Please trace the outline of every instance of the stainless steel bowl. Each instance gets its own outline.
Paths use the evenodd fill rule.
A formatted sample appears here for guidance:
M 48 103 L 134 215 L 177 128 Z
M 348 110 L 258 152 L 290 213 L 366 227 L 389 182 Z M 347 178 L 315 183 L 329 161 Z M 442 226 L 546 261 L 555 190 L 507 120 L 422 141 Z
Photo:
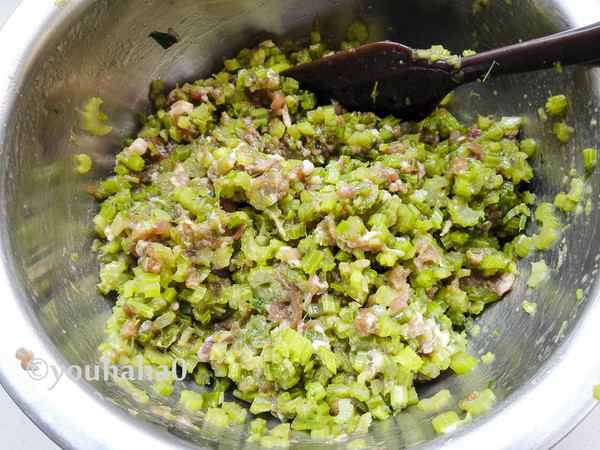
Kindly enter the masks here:
M 150 80 L 161 78 L 172 84 L 210 74 L 223 58 L 267 38 L 297 38 L 308 35 L 317 16 L 324 36 L 332 43 L 340 40 L 346 27 L 357 18 L 369 24 L 372 39 L 388 38 L 422 48 L 438 42 L 455 51 L 470 48 L 481 50 L 592 22 L 600 16 L 599 0 L 492 2 L 491 8 L 474 15 L 471 0 L 336 1 L 324 0 L 169 0 L 124 1 L 110 0 L 71 0 L 60 6 L 36 0 L 24 0 L 1 32 L 2 60 L 0 67 L 0 204 L 2 325 L 0 329 L 0 378 L 5 388 L 23 409 L 56 443 L 67 448 L 153 448 L 176 446 L 243 447 L 247 435 L 242 429 L 211 434 L 198 422 L 198 429 L 188 429 L 150 412 L 111 382 L 61 379 L 54 385 L 53 371 L 98 364 L 97 346 L 104 340 L 103 329 L 112 304 L 96 290 L 98 264 L 89 249 L 94 235 L 90 225 L 97 203 L 84 192 L 87 185 L 106 175 L 122 139 L 135 133 L 136 111 L 149 109 L 146 94 Z M 559 246 L 529 260 L 546 259 L 552 276 L 535 290 L 526 290 L 529 261 L 520 262 L 523 273 L 514 292 L 486 310 L 478 320 L 482 332 L 472 339 L 470 349 L 475 355 L 492 350 L 497 360 L 461 376 L 446 376 L 421 389 L 422 396 L 441 388 L 449 388 L 457 400 L 495 380 L 498 402 L 489 412 L 450 436 L 437 436 L 430 425 L 431 414 L 411 410 L 374 425 L 366 442 L 371 445 L 473 448 L 543 448 L 557 441 L 593 407 L 592 385 L 600 381 L 597 329 L 600 325 L 597 266 L 600 241 L 597 174 L 590 178 L 588 197 L 593 203 L 591 214 L 571 215 L 563 221 L 570 226 Z M 600 69 L 579 67 L 500 78 L 458 90 L 451 108 L 462 120 L 474 120 L 475 113 L 525 116 L 524 134 L 540 140 L 540 151 L 534 159 L 536 177 L 532 188 L 541 200 L 553 200 L 570 168 L 583 172 L 581 149 L 598 144 L 600 133 L 592 121 L 599 117 Z M 566 93 L 571 101 L 567 121 L 577 129 L 570 142 L 562 146 L 550 131 L 552 121 L 540 122 L 537 111 L 550 94 Z M 90 97 L 101 96 L 113 133 L 93 138 L 79 128 L 79 112 Z M 20 346 L 32 350 L 49 371 L 45 378 L 37 381 L 20 367 L 14 353 Z M 166 51 L 147 35 L 154 30 L 165 31 L 172 26 L 182 40 Z M 73 155 L 84 151 L 92 156 L 94 169 L 85 176 L 74 172 Z M 523 300 L 536 301 L 539 309 L 533 317 L 519 307 Z M 152 403 L 174 405 L 177 395 L 166 401 L 150 394 Z M 579 302 L 574 294 L 580 287 L 585 294 Z M 298 446 L 311 443 L 301 437 Z

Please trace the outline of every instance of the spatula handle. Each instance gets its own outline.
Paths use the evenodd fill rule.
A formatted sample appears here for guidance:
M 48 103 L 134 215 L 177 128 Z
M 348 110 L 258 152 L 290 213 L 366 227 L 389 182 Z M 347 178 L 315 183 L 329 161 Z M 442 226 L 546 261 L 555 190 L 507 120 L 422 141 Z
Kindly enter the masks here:
M 465 82 L 471 81 L 488 72 L 490 76 L 531 71 L 553 67 L 554 62 L 560 62 L 562 66 L 600 61 L 600 22 L 584 27 L 568 30 L 544 37 L 491 50 L 462 58 L 461 63 L 461 68 L 465 74 Z

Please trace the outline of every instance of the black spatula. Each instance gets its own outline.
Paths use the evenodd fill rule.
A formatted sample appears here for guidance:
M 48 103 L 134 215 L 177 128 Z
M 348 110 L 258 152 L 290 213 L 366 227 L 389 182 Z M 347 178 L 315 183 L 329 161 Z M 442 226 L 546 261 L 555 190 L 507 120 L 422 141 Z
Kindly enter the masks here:
M 444 60 L 432 61 L 418 56 L 416 51 L 404 45 L 388 41 L 371 43 L 287 69 L 283 74 L 299 81 L 303 87 L 314 92 L 323 100 L 335 99 L 349 110 L 372 111 L 382 115 L 392 114 L 405 120 L 420 120 L 433 111 L 447 94 L 458 86 L 475 81 L 486 75 L 491 76 L 524 72 L 553 67 L 558 61 L 562 66 L 600 61 L 600 22 L 591 25 L 461 58 L 457 65 Z

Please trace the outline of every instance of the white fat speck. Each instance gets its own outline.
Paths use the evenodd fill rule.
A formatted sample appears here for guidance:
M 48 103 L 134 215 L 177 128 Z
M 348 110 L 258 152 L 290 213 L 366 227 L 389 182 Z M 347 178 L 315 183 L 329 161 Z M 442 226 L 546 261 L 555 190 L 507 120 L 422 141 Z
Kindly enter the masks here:
M 371 361 L 371 365 L 372 369 L 376 372 L 383 372 L 385 365 L 385 358 L 383 354 L 379 351 L 374 349 L 370 350 L 367 354 L 369 357 Z
M 110 226 L 111 225 L 107 225 L 104 230 L 104 233 L 106 237 L 109 241 L 113 241 L 115 237 Z
M 324 335 L 325 334 L 325 330 L 324 329 L 320 323 L 319 323 L 313 327 L 314 330 Z
M 144 155 L 148 148 L 148 144 L 145 140 L 141 138 L 137 138 L 129 147 L 130 150 L 135 152 L 139 154 L 140 155 Z
M 313 176 L 312 176 L 307 180 L 309 185 L 312 187 L 320 187 L 322 182 L 321 178 L 319 176 L 315 175 Z
M 299 251 L 295 248 L 287 246 L 282 246 L 279 250 L 283 257 L 285 262 L 292 267 L 300 267 L 300 259 L 301 255 Z
M 315 352 L 317 352 L 319 347 L 323 346 L 329 350 L 331 349 L 329 342 L 320 340 L 316 340 L 312 342 L 312 346 L 313 346 Z
M 140 256 L 144 255 L 146 252 L 147 247 L 151 244 L 149 241 L 142 240 L 138 240 L 136 244 L 136 254 Z
M 287 128 L 291 127 L 292 123 L 291 122 L 291 118 L 288 110 L 287 105 L 285 105 L 282 110 L 282 116 L 283 122 L 286 127 Z
M 305 160 L 300 164 L 300 169 L 304 175 L 305 176 L 307 176 L 313 173 L 315 168 L 313 163 L 307 160 Z

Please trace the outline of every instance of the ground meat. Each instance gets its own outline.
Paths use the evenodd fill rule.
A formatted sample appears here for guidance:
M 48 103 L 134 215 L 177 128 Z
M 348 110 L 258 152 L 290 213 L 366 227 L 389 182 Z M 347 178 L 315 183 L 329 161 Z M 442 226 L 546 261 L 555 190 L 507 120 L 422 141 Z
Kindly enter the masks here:
M 188 275 L 185 280 L 185 284 L 188 289 L 196 289 L 199 287 L 200 283 L 199 275 L 197 271 L 196 270 L 192 270 Z
M 453 130 L 450 134 L 448 141 L 449 144 L 453 144 L 454 143 L 460 138 L 461 134 L 460 130 Z
M 437 146 L 440 140 L 440 137 L 438 132 L 431 133 L 429 132 L 424 132 L 426 133 L 421 133 L 421 141 L 424 142 L 428 143 L 435 147 L 436 146 Z
M 510 290 L 511 290 L 516 281 L 516 277 L 513 273 L 507 272 L 499 277 L 487 279 L 488 288 L 496 295 L 501 296 Z
M 157 274 L 161 273 L 163 268 L 163 262 L 155 259 L 151 257 L 145 259 L 144 265 L 144 269 L 145 271 Z
M 287 246 L 283 246 L 279 249 L 282 254 L 284 260 L 287 264 L 295 265 L 299 263 L 302 256 L 300 252 L 297 248 Z
M 400 171 L 403 173 L 412 173 L 417 172 L 418 169 L 411 162 L 407 160 L 403 160 L 405 161 L 402 161 L 400 167 Z
M 431 262 L 435 264 L 439 264 L 442 260 L 442 256 L 434 246 L 432 243 L 425 242 L 422 240 L 417 240 L 414 247 L 418 255 L 414 260 L 416 268 L 420 270 L 426 262 Z
M 125 339 L 134 339 L 138 337 L 140 325 L 137 319 L 131 318 L 126 321 L 121 327 L 120 332 L 121 337 Z
M 152 320 L 146 320 L 140 325 L 139 330 L 141 332 L 154 332 L 158 330 L 154 324 Z
M 411 289 L 409 284 L 405 282 L 401 287 L 397 289 L 398 293 L 396 297 L 392 303 L 389 307 L 387 313 L 390 316 L 394 316 L 406 308 L 411 295 Z
M 339 198 L 348 199 L 352 199 L 356 197 L 359 193 L 360 192 L 358 188 L 350 184 L 341 184 L 338 189 L 337 188 L 336 194 Z
M 92 185 L 88 185 L 86 188 L 86 190 L 87 194 L 91 195 L 99 199 L 101 199 L 103 198 L 99 191 L 97 187 Z
M 311 303 L 312 299 L 317 293 L 326 291 L 329 286 L 326 281 L 321 281 L 317 274 L 313 274 L 308 280 L 307 289 L 305 293 L 304 302 L 304 306 L 305 306 Z
M 472 155 L 478 159 L 481 159 L 483 155 L 483 147 L 479 144 L 475 142 L 471 142 L 467 147 L 471 154 Z
M 378 321 L 376 316 L 371 308 L 363 308 L 358 311 L 354 320 L 354 327 L 356 332 L 358 336 L 362 337 L 366 337 L 376 333 L 378 329 Z
M 255 175 L 266 172 L 266 171 L 279 165 L 283 160 L 282 156 L 276 155 L 271 155 L 265 158 L 261 157 L 257 157 L 252 164 L 247 167 L 246 170 L 250 175 Z
M 274 297 L 266 308 L 270 319 L 280 324 L 290 316 L 291 312 L 291 306 L 289 302 L 281 299 L 277 297 Z
M 389 185 L 389 191 L 392 192 L 399 192 L 405 195 L 408 191 L 407 187 L 401 180 L 397 180 Z
M 270 107 L 273 111 L 280 111 L 286 104 L 286 100 L 285 95 L 282 91 L 278 91 L 274 93 L 273 93 L 271 102 Z
M 407 333 L 407 338 L 412 339 L 426 334 L 430 331 L 425 322 L 422 315 L 418 313 L 409 321 L 409 327 Z
M 159 219 L 154 227 L 148 228 L 146 223 L 138 222 L 135 226 L 132 232 L 131 238 L 135 242 L 139 240 L 151 240 L 158 235 L 165 234 L 170 228 L 170 223 L 160 220 Z M 142 255 L 138 253 L 138 257 Z
M 185 112 L 190 117 L 194 108 L 193 104 L 183 100 L 179 100 L 173 104 L 170 108 L 168 112 L 169 115 L 176 125 L 178 120 Z
M 34 353 L 22 347 L 20 347 L 17 351 L 15 355 L 17 359 L 21 362 L 21 366 L 23 370 L 36 370 L 37 366 L 32 362 L 34 359 Z
M 190 179 L 185 169 L 183 164 L 181 162 L 177 162 L 174 167 L 173 171 L 173 175 L 170 180 L 175 188 L 184 188 L 189 186 Z
M 246 194 L 251 205 L 260 210 L 263 210 L 280 200 L 289 192 L 289 182 L 282 175 L 279 171 L 270 170 L 264 174 L 252 179 L 251 186 Z
M 450 171 L 454 172 L 456 174 L 468 170 L 468 161 L 466 158 L 460 157 L 454 157 L 450 162 L 449 167 Z
M 466 255 L 468 261 L 471 265 L 476 266 L 480 264 L 483 259 L 485 255 L 490 253 L 490 250 L 486 248 L 474 248 L 467 250 Z
M 280 274 L 279 278 L 280 282 L 282 282 L 284 289 L 288 292 L 289 296 L 289 302 L 291 306 L 290 327 L 295 330 L 297 327 L 302 317 L 303 312 L 302 305 L 302 292 L 294 283 L 290 282 L 284 278 Z
M 194 428 L 194 425 L 188 415 L 177 415 L 175 416 L 174 417 L 174 421 L 179 424 L 185 426 L 185 427 Z
M 386 274 L 388 278 L 388 282 L 392 288 L 398 290 L 402 288 L 406 283 L 406 278 L 410 275 L 410 271 L 399 265 L 393 269 L 387 272 Z
M 212 336 L 206 339 L 198 351 L 197 355 L 200 362 L 205 362 L 205 363 L 210 361 L 210 352 L 213 345 L 213 344 Z
M 126 303 L 124 305 L 123 303 L 122 309 L 125 314 L 130 317 L 132 317 L 136 314 L 135 313 L 130 306 Z

